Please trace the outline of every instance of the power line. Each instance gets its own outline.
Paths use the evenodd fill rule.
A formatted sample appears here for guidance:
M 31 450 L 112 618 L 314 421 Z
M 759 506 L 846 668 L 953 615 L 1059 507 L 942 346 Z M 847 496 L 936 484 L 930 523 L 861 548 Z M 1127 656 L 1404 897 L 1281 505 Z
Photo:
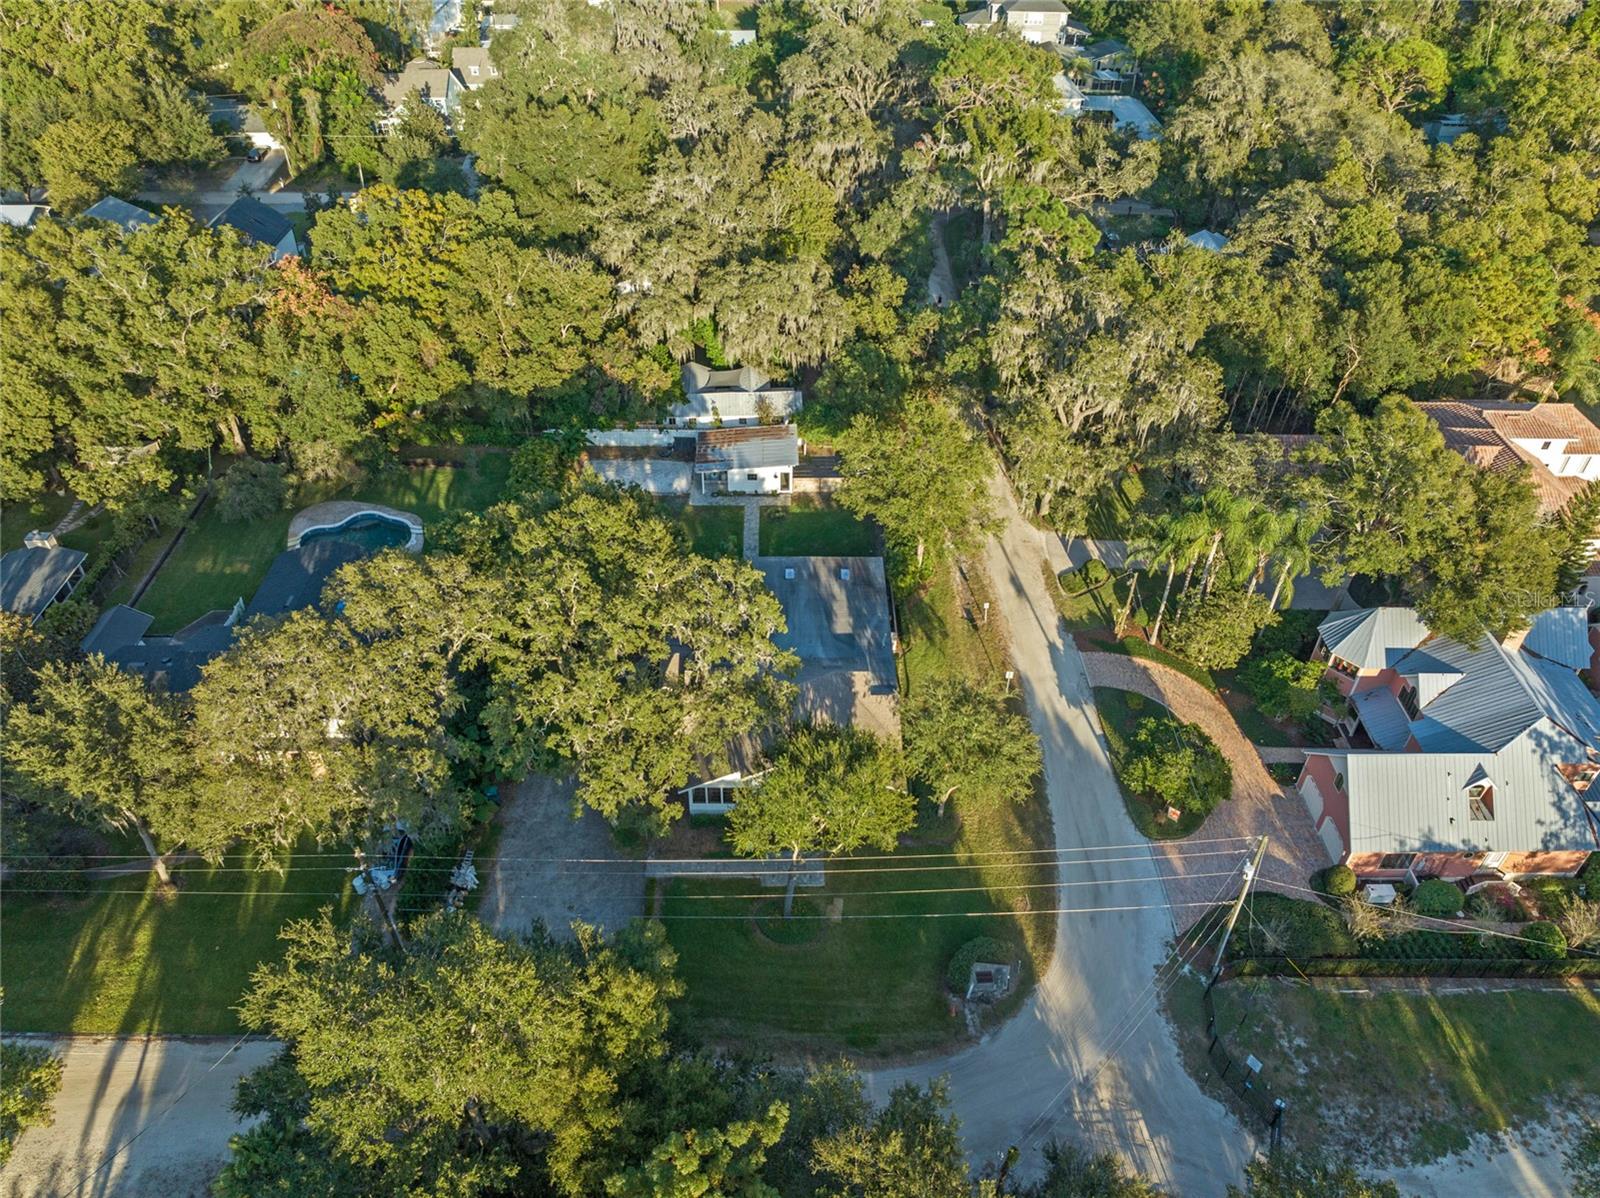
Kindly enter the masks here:
M 976 857 L 1097 852 L 1128 849 L 1150 849 L 1152 841 L 1144 841 L 1127 843 L 1017 850 L 985 850 L 970 852 L 951 851 L 938 853 L 837 855 L 804 858 L 809 863 L 840 861 L 907 860 L 961 857 Z M 528 856 L 497 855 L 494 859 L 552 863 L 638 864 L 646 860 L 668 863 L 700 862 L 707 859 L 702 857 L 659 858 Z M 1198 844 L 1253 842 L 1257 839 L 1254 835 L 1212 838 L 1189 838 L 1163 846 L 1175 848 Z M 332 857 L 350 858 L 352 850 L 290 852 L 272 859 L 279 860 Z M 121 861 L 140 861 L 148 858 L 128 853 L 116 854 L 71 854 L 84 859 L 113 859 Z M 413 854 L 412 859 L 457 859 L 458 854 Z M 5 860 L 47 857 L 51 854 L 4 854 Z

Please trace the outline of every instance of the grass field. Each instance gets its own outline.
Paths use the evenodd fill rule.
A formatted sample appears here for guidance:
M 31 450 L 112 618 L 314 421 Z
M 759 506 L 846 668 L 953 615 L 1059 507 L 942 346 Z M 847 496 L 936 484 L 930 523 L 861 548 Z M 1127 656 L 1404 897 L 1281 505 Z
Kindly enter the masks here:
M 1548 1105 L 1564 1110 L 1581 1094 L 1592 1104 L 1600 1088 L 1600 997 L 1588 989 L 1423 993 L 1305 987 L 1264 979 L 1225 983 L 1214 992 L 1219 1026 L 1233 1055 L 1254 1054 L 1263 1064 L 1262 1081 L 1289 1101 L 1288 1140 L 1292 1147 L 1369 1158 L 1376 1163 L 1425 1162 L 1466 1147 L 1473 1133 L 1500 1131 L 1543 1115 Z M 1192 1070 L 1205 1071 L 1199 982 L 1185 978 L 1168 999 L 1175 1019 L 1194 1034 L 1179 1034 Z
M 415 513 L 429 525 L 455 512 L 480 510 L 494 503 L 504 486 L 510 462 L 506 454 L 481 452 L 460 466 L 401 467 L 376 473 L 350 486 L 304 488 L 287 508 L 259 521 L 232 524 L 221 521 L 210 504 L 204 507 L 137 605 L 155 618 L 151 631 L 170 634 L 210 610 L 228 608 L 241 596 L 248 602 L 274 558 L 286 548 L 288 526 L 295 512 L 314 503 L 337 498 L 376 502 Z
M 916 834 L 902 842 L 901 861 L 870 861 L 830 866 L 823 891 L 806 893 L 819 914 L 813 936 L 771 937 L 759 931 L 758 920 L 773 926 L 762 901 L 747 897 L 761 892 L 753 881 L 675 882 L 668 888 L 661 907 L 688 991 L 677 1010 L 695 1032 L 715 1040 L 757 1042 L 795 1053 L 849 1051 L 883 1055 L 934 1048 L 964 1033 L 964 1024 L 950 1013 L 942 975 L 952 954 L 969 939 L 986 934 L 1012 943 L 1028 963 L 1028 985 L 1048 961 L 1054 929 L 1051 917 L 1027 912 L 1052 907 L 1053 866 L 996 864 L 995 851 L 1046 847 L 1053 841 L 1047 805 L 1037 792 L 1024 802 L 1000 810 L 939 818 L 924 801 Z M 966 583 L 953 570 L 924 593 L 903 599 L 900 606 L 906 648 L 902 686 L 911 695 L 938 673 L 955 672 L 993 680 L 1005 667 L 997 626 L 985 627 L 966 616 L 989 591 L 980 571 L 969 570 Z M 1023 997 L 1020 987 L 1004 1009 L 1012 1009 Z M 739 918 L 713 920 L 689 918 L 714 914 Z M 895 872 L 865 872 L 888 864 Z M 826 918 L 836 904 L 841 920 Z
M 177 871 L 179 890 L 173 897 L 158 897 L 148 873 L 97 881 L 85 895 L 60 898 L 9 890 L 0 909 L 0 935 L 5 947 L 5 1015 L 7 1031 L 137 1034 L 230 1034 L 242 1030 L 233 1011 L 256 965 L 280 957 L 279 929 L 290 919 L 309 917 L 330 903 L 342 915 L 352 904 L 346 855 L 307 858 L 282 875 L 249 869 L 241 856 L 231 855 L 219 870 L 197 865 Z
M 742 553 L 743 531 L 743 508 L 727 506 L 696 506 L 683 499 L 666 499 L 661 501 L 664 513 L 684 527 L 690 539 L 691 546 L 695 553 L 707 556 L 738 556 Z
M 1093 691 L 1096 709 L 1099 715 L 1114 767 L 1119 771 L 1127 746 L 1143 719 L 1170 713 L 1164 706 L 1145 696 L 1113 688 L 1095 687 Z M 1119 785 L 1129 817 L 1142 834 L 1151 839 L 1179 839 L 1189 836 L 1204 823 L 1205 815 L 1185 812 L 1176 823 L 1165 819 L 1166 804 L 1129 791 L 1121 784 L 1119 775 Z
M 874 529 L 837 504 L 798 495 L 787 508 L 770 506 L 762 507 L 760 517 L 760 553 L 765 556 L 871 556 L 881 552 Z

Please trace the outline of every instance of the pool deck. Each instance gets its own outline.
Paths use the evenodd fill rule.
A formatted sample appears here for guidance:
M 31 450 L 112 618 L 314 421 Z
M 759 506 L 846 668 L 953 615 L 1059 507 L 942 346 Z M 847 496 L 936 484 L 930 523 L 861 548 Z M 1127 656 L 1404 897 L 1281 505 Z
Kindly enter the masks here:
M 355 518 L 363 516 L 380 516 L 403 524 L 410 529 L 410 537 L 405 547 L 411 553 L 421 552 L 424 540 L 423 523 L 417 515 L 380 504 L 347 500 L 332 500 L 307 507 L 294 516 L 288 529 L 287 546 L 289 550 L 298 549 L 305 534 L 320 530 L 336 528 Z

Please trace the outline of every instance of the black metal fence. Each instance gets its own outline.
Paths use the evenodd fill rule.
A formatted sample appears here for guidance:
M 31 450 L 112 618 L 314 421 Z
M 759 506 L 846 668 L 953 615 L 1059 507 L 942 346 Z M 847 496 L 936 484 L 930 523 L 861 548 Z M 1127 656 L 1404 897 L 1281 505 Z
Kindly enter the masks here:
M 1223 977 L 1285 976 L 1290 977 L 1421 977 L 1539 979 L 1600 978 L 1600 958 L 1587 957 L 1545 961 L 1516 958 L 1498 959 L 1447 958 L 1427 959 L 1399 959 L 1315 957 L 1252 956 L 1231 960 L 1224 969 Z
M 1270 1135 L 1270 1143 L 1273 1150 L 1279 1146 L 1287 1103 L 1271 1091 L 1260 1078 L 1261 1064 L 1251 1055 L 1239 1060 L 1224 1044 L 1218 1029 L 1212 995 L 1212 985 L 1207 985 L 1203 995 L 1203 1005 L 1207 1020 L 1208 1058 L 1219 1079 L 1236 1095 L 1250 1111 L 1260 1118 Z

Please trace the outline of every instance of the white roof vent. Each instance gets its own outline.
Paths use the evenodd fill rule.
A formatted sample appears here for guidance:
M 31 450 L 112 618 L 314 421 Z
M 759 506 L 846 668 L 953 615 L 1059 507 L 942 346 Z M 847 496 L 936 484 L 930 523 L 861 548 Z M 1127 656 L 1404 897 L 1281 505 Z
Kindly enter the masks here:
M 792 567 L 786 567 L 784 570 L 784 576 L 786 580 L 793 580 L 796 576 L 796 570 Z
M 840 567 L 839 572 L 839 579 L 846 582 L 850 581 L 851 575 L 850 569 L 847 567 Z

